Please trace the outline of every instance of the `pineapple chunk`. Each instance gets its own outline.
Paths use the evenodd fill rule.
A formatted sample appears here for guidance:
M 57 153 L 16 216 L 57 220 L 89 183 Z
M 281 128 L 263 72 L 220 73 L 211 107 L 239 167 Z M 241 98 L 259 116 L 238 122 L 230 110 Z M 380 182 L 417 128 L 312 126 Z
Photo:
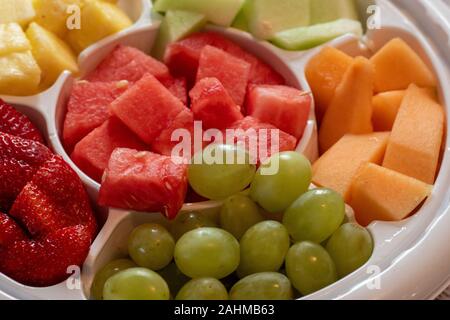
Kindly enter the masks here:
M 9 23 L 7 24 L 0 24 L 0 56 L 16 52 L 21 52 L 26 51 L 31 49 L 30 44 L 24 33 L 21 28 L 17 23 Z
M 65 69 L 73 73 L 78 73 L 77 58 L 68 45 L 51 32 L 42 27 L 33 21 L 30 25 L 26 33 L 31 44 L 33 55 L 42 70 L 41 83 L 41 89 L 45 89 L 51 86 Z
M 15 53 L 11 53 L 7 55 L 0 56 L 0 94 L 17 95 L 31 95 L 37 93 L 41 75 L 41 71 L 30 50 L 25 52 Z
M 67 13 L 67 9 L 69 5 L 76 5 L 82 8 L 85 0 L 33 0 L 34 8 L 36 12 L 36 18 L 33 20 L 41 26 L 54 33 L 61 38 L 66 34 L 68 30 L 66 25 L 69 14 Z
M 108 36 L 118 32 L 132 25 L 132 22 L 128 16 L 120 9 L 115 5 L 107 2 L 97 1 L 90 1 L 82 8 L 81 19 L 81 29 L 68 30 L 67 38 L 68 42 L 77 53 L 79 53 L 86 48 L 96 42 Z
M 3 24 L 12 22 L 16 22 L 23 27 L 27 26 L 29 22 L 33 20 L 35 16 L 35 12 L 33 7 L 32 0 L 0 0 L 0 24 Z

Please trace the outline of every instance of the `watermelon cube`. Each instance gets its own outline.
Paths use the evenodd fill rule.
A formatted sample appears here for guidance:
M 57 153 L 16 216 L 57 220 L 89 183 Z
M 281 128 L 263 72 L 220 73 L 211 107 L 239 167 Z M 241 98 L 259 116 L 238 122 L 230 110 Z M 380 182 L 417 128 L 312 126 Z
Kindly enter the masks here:
M 295 137 L 283 131 L 268 123 L 264 123 L 253 117 L 248 116 L 243 119 L 238 121 L 225 131 L 227 142 L 231 140 L 236 144 L 242 146 L 247 150 L 248 150 L 252 160 L 259 164 L 268 158 L 273 154 L 280 152 L 296 150 L 297 141 Z M 278 142 L 278 146 L 277 150 L 271 151 L 271 146 Z M 273 132 L 274 133 L 278 134 L 278 141 L 274 141 L 272 137 Z
M 216 78 L 202 78 L 190 92 L 191 104 L 191 108 L 194 114 L 194 119 L 202 121 L 203 129 L 213 129 L 211 128 L 222 130 L 227 128 L 237 121 L 243 118 L 240 108 L 233 100 L 221 82 Z
M 95 70 L 86 77 L 86 80 L 93 82 L 102 82 L 126 80 L 133 83 L 139 80 L 147 73 L 151 74 L 161 81 L 165 80 L 170 77 L 169 69 L 162 63 L 141 51 L 135 48 L 121 45 L 119 45 L 99 64 Z
M 247 114 L 263 122 L 269 123 L 299 139 L 301 138 L 307 123 L 311 108 L 312 99 L 310 94 L 301 91 L 291 87 L 275 85 L 251 85 L 248 90 L 246 105 Z
M 151 146 L 151 150 L 162 155 L 171 156 L 175 146 L 182 142 L 184 143 L 188 143 L 187 147 L 183 150 L 190 151 L 185 154 L 174 154 L 177 156 L 190 160 L 193 155 L 194 131 L 194 116 L 192 112 L 186 107 L 185 110 L 181 111 L 174 119 L 168 127 L 162 130 L 158 137 L 152 142 Z M 176 129 L 186 129 L 185 133 L 188 133 L 190 140 L 188 141 L 181 139 L 174 139 L 179 137 L 176 133 L 173 138 L 172 135 Z
M 102 124 L 110 117 L 109 108 L 110 103 L 127 90 L 129 86 L 128 81 L 108 82 L 97 82 L 79 81 L 74 84 L 67 107 L 67 111 L 63 131 L 63 138 L 65 146 L 70 153 L 76 144 L 89 133 L 94 129 L 98 127 Z
M 251 64 L 249 82 L 253 84 L 279 84 L 281 85 L 285 83 L 284 79 L 268 65 L 253 55 L 243 50 L 236 44 L 218 33 L 210 32 L 200 32 L 192 35 L 180 41 L 170 44 L 167 49 L 164 60 L 169 67 L 172 73 L 177 75 L 186 77 L 191 87 L 195 82 L 200 56 L 202 50 L 207 44 L 223 50 L 230 54 Z
M 183 110 L 186 108 L 181 101 L 177 98 L 153 76 L 151 74 L 147 74 L 111 104 L 111 111 L 120 119 L 147 144 L 151 144 L 161 133 L 164 129 L 169 127 L 174 118 Z
M 186 195 L 188 185 L 187 178 L 187 165 L 183 164 L 176 164 L 171 157 L 160 155 L 154 153 L 123 148 L 118 148 L 112 154 L 107 168 L 105 171 L 105 178 L 101 186 L 99 196 L 99 205 L 114 207 L 123 209 L 153 212 L 160 212 L 170 219 L 174 219 L 182 206 Z
M 107 166 L 111 154 L 116 148 L 125 147 L 143 150 L 149 149 L 146 145 L 117 118 L 112 117 L 102 125 L 94 130 L 79 142 L 76 145 L 71 155 L 71 157 L 75 164 L 84 172 L 93 179 L 100 182 L 104 171 Z
M 197 82 L 204 78 L 213 77 L 217 78 L 224 86 L 237 105 L 242 106 L 245 98 L 247 85 L 249 80 L 249 76 L 251 65 L 243 60 L 237 58 L 220 49 L 207 45 L 201 52 L 199 62 L 199 67 L 197 73 Z
M 166 80 L 162 81 L 162 84 L 176 97 L 185 105 L 189 104 L 188 103 L 187 85 L 186 78 L 182 77 L 174 78 L 175 77 L 171 77 Z

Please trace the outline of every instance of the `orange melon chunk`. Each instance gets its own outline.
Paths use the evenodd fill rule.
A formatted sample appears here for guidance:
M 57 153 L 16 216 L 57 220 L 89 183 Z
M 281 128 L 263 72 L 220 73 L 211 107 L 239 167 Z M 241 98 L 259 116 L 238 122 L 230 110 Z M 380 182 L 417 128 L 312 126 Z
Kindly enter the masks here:
M 377 94 L 379 95 L 374 96 L 372 100 L 373 110 L 372 120 L 375 131 L 391 131 L 397 115 L 400 106 L 405 94 L 405 90 L 399 90 L 395 91 L 390 91 Z
M 367 162 L 371 162 L 381 164 L 384 154 L 389 136 L 389 132 L 378 132 L 376 133 L 361 135 L 346 135 L 341 139 L 318 160 L 313 164 L 313 175 L 312 182 L 319 186 L 330 188 L 340 193 L 344 198 L 347 203 L 350 198 L 350 188 L 354 177 L 362 165 Z
M 422 87 L 435 87 L 437 83 L 436 77 L 416 52 L 405 42 L 399 38 L 395 38 L 389 42 L 374 55 L 371 60 L 375 66 L 376 71 L 375 84 L 375 88 L 376 92 L 381 92 L 406 89 L 412 83 Z
M 435 100 L 428 90 L 421 89 L 412 84 L 407 90 L 396 119 L 388 144 L 385 157 L 383 162 L 383 166 L 430 184 L 434 182 L 437 168 L 444 129 L 444 110 Z
M 362 225 L 366 226 L 375 220 L 388 221 L 400 221 L 408 216 L 431 194 L 432 186 L 418 180 L 372 163 L 366 163 L 359 170 L 353 182 L 351 189 L 351 200 L 349 204 L 355 211 L 357 221 Z
M 314 96 L 316 108 L 316 114 L 319 122 L 321 120 L 334 95 L 336 89 L 342 80 L 344 74 L 352 62 L 352 58 L 343 52 L 335 48 L 329 47 L 325 47 L 315 56 L 310 60 L 305 69 L 306 76 Z
M 372 133 L 373 129 L 371 121 L 372 115 L 372 104 L 374 75 L 375 71 L 369 60 L 363 57 L 356 57 L 353 61 L 348 70 L 347 70 L 341 83 L 336 89 L 334 97 L 325 114 L 319 133 L 319 141 L 321 152 L 325 152 L 327 150 L 338 141 L 347 133 L 358 134 Z

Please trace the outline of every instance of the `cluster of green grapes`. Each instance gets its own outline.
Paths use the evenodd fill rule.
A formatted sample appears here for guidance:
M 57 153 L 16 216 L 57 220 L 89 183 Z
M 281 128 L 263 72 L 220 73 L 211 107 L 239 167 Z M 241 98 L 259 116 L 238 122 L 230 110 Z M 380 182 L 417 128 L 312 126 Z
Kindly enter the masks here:
M 218 222 L 200 213 L 192 212 L 180 213 L 167 229 L 158 224 L 146 224 L 136 227 L 129 236 L 128 251 L 130 258 L 112 261 L 97 273 L 92 288 L 93 297 L 97 299 L 158 299 L 201 300 L 274 300 L 291 299 L 312 293 L 331 284 L 365 264 L 372 254 L 373 246 L 372 238 L 366 229 L 346 219 L 344 202 L 341 196 L 332 190 L 319 188 L 308 191 L 311 181 L 311 165 L 305 157 L 295 152 L 284 152 L 272 156 L 257 169 L 250 162 L 239 164 L 208 164 L 201 161 L 193 162 L 189 169 L 189 181 L 192 188 L 201 195 L 209 199 L 224 199 Z M 202 152 L 221 152 L 230 159 L 246 152 L 236 147 L 221 145 L 213 145 Z M 277 161 L 277 173 L 264 176 L 263 169 L 272 165 Z

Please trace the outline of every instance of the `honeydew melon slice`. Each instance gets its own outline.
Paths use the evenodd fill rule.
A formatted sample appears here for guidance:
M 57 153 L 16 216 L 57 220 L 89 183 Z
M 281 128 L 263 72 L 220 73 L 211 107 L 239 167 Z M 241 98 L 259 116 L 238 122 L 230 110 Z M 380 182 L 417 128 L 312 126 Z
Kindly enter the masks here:
M 311 8 L 311 24 L 318 24 L 333 21 L 340 19 L 344 19 L 359 20 L 356 3 L 355 0 L 314 0 L 310 2 Z
M 223 26 L 230 26 L 240 10 L 241 10 L 244 0 L 208 0 L 204 1 L 194 0 L 157 0 L 154 4 L 154 9 L 158 12 L 165 12 L 169 10 L 183 10 L 197 12 L 205 15 L 208 21 Z
M 190 34 L 199 30 L 205 25 L 207 21 L 205 15 L 190 11 L 174 10 L 168 10 L 161 24 L 159 32 L 153 51 L 153 55 L 157 58 L 161 59 L 163 56 L 168 44 L 175 42 L 185 37 Z
M 288 30 L 277 33 L 271 40 L 275 44 L 280 47 L 289 50 L 305 50 L 322 44 L 333 39 L 348 33 L 358 36 L 362 36 L 363 32 L 361 23 L 358 21 L 346 19 L 340 19 L 335 21 L 306 27 L 301 27 Z
M 249 31 L 248 26 L 248 21 L 244 10 L 245 4 L 244 5 L 243 9 L 239 12 L 232 24 L 232 27 L 243 31 Z
M 310 24 L 310 0 L 248 0 L 245 6 L 245 14 L 248 20 L 249 29 L 255 37 L 266 40 L 271 38 L 278 32 L 289 29 L 306 26 Z

